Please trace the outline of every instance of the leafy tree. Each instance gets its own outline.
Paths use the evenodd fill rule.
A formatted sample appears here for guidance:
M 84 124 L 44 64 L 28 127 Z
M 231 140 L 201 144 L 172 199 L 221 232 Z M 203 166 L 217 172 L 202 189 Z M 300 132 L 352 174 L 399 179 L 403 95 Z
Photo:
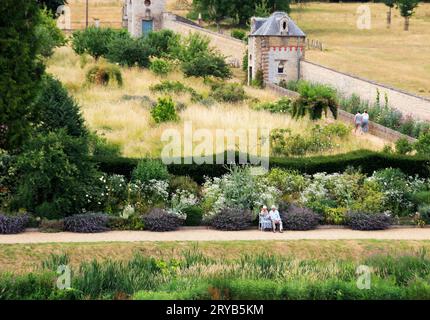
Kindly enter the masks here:
M 115 37 L 126 37 L 130 35 L 125 31 L 115 31 L 110 28 L 103 28 L 89 27 L 88 29 L 75 31 L 72 38 L 72 47 L 77 54 L 81 55 L 85 53 L 91 55 L 97 61 L 100 57 L 108 54 L 109 50 L 109 46 Z
M 57 9 L 59 6 L 64 5 L 68 3 L 67 0 L 37 0 L 37 3 L 41 6 L 47 8 L 47 9 L 52 16 L 53 17 L 56 15 Z
M 66 39 L 62 31 L 57 27 L 56 22 L 52 17 L 47 9 L 41 9 L 40 12 L 40 21 L 36 28 L 36 36 L 40 45 L 40 51 L 41 55 L 45 57 L 49 57 L 53 54 L 54 48 L 62 46 L 66 44 Z
M 139 39 L 135 39 L 129 36 L 123 36 L 121 37 L 117 37 L 111 41 L 108 47 L 108 52 L 106 58 L 113 63 L 117 63 L 122 66 L 132 67 L 136 65 L 140 67 L 149 67 L 149 58 L 152 54 L 153 50 L 147 46 L 144 42 Z
M 44 78 L 43 84 L 41 92 L 36 101 L 35 105 L 38 111 L 37 126 L 38 130 L 45 133 L 62 129 L 69 135 L 77 137 L 82 137 L 87 136 L 88 132 L 81 114 L 79 106 L 63 86 L 60 81 L 47 74 Z
M 177 55 L 177 52 L 180 47 L 180 35 L 170 30 L 160 30 L 162 31 L 148 33 L 148 35 L 140 39 L 145 47 L 147 47 L 150 51 L 150 56 L 163 57 L 167 57 L 171 58 Z
M 396 0 L 383 0 L 383 2 L 389 9 L 389 11 L 387 13 L 387 27 L 389 28 L 391 24 L 391 13 L 392 9 L 396 3 Z
M 327 86 L 318 84 L 311 84 L 304 82 L 299 84 L 298 91 L 300 93 L 300 97 L 292 104 L 292 114 L 293 118 L 301 118 L 308 115 L 311 120 L 316 120 L 321 119 L 323 113 L 327 116 L 329 110 L 335 119 L 337 116 L 338 103 L 335 90 Z
M 265 17 L 270 16 L 270 10 L 268 2 L 268 0 L 263 0 L 259 3 L 256 3 L 255 6 L 255 16 L 260 17 Z
M 39 216 L 49 218 L 58 218 L 81 212 L 87 205 L 87 196 L 89 188 L 95 186 L 98 174 L 89 158 L 88 147 L 85 139 L 70 136 L 63 130 L 46 133 L 36 135 L 25 144 L 22 152 L 17 159 L 17 169 L 20 177 L 18 181 L 17 192 L 13 207 L 18 208 L 25 208 L 32 212 L 36 212 Z
M 417 154 L 424 156 L 430 156 L 430 133 L 428 132 L 424 133 L 421 133 L 417 141 L 414 146 L 417 152 Z
M 194 11 L 204 14 L 207 19 L 208 20 L 216 23 L 218 30 L 220 29 L 220 22 L 231 14 L 233 7 L 235 1 L 229 0 L 194 0 L 193 3 Z
M 213 52 L 204 53 L 188 61 L 183 62 L 181 67 L 184 74 L 188 77 L 207 77 L 212 76 L 217 78 L 226 79 L 231 78 L 232 74 L 230 69 L 225 61 L 224 57 L 217 53 Z
M 34 111 L 33 101 L 39 89 L 41 77 L 44 71 L 43 64 L 38 60 L 39 46 L 36 36 L 36 29 L 40 18 L 38 5 L 34 1 L 22 0 L 2 0 L 0 8 L 0 120 L 0 147 L 9 151 L 18 149 L 29 134 L 31 127 L 31 121 Z
M 404 30 L 407 31 L 409 30 L 409 20 L 410 18 L 414 13 L 415 8 L 419 5 L 419 0 L 397 0 L 396 4 L 400 11 L 401 16 L 405 18 L 404 26 Z

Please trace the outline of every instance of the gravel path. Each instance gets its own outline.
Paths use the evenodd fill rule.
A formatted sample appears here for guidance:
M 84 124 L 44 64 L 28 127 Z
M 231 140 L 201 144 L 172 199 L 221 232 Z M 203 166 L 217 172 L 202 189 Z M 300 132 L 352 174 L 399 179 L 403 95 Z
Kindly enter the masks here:
M 199 228 L 185 228 L 178 231 L 161 233 L 144 231 L 116 231 L 94 234 L 80 234 L 64 232 L 62 233 L 43 233 L 31 231 L 15 235 L 0 235 L 0 244 L 27 243 L 51 243 L 74 242 L 129 242 L 152 241 L 220 241 L 243 240 L 286 240 L 319 239 L 324 240 L 369 239 L 402 240 L 430 240 L 430 228 L 396 228 L 383 231 L 355 231 L 347 229 L 319 229 L 311 231 L 287 231 L 283 233 L 263 232 L 256 230 L 239 231 L 231 232 L 211 230 Z

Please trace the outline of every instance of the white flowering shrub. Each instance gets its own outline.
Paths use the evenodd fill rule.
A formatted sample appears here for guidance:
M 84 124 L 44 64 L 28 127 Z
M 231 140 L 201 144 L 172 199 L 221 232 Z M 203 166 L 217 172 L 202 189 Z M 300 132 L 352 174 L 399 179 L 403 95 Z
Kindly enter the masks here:
M 268 205 L 275 204 L 282 193 L 275 187 L 268 184 L 266 178 L 261 176 L 252 175 L 249 167 L 242 168 L 234 167 L 231 172 L 219 178 L 207 179 L 203 186 L 203 207 L 205 211 L 205 219 L 217 214 L 223 209 L 229 208 L 250 209 L 257 209 L 265 204 Z
M 177 189 L 175 193 L 171 196 L 171 206 L 170 210 L 168 210 L 169 213 L 177 215 L 180 218 L 185 220 L 187 217 L 185 210 L 186 209 L 197 204 L 198 200 L 198 198 L 192 193 L 186 190 L 183 190 Z

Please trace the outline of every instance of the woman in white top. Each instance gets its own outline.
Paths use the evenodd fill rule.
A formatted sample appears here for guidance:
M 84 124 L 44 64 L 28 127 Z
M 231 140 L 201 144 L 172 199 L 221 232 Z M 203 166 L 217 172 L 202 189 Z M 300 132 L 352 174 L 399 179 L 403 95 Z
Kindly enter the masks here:
M 362 131 L 365 133 L 367 133 L 369 129 L 369 113 L 368 115 L 367 111 L 366 109 L 362 115 Z

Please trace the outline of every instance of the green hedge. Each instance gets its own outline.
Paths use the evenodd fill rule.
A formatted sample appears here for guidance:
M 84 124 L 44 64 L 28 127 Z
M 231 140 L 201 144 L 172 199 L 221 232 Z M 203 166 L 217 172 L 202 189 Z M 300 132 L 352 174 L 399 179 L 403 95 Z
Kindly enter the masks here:
M 405 173 L 409 175 L 413 175 L 417 174 L 423 177 L 430 177 L 430 173 L 429 169 L 430 159 L 416 156 L 406 156 L 374 152 L 365 150 L 361 150 L 339 155 L 292 158 L 282 158 L 274 157 L 270 158 L 270 168 L 277 167 L 288 169 L 293 169 L 303 173 L 312 174 L 319 172 L 325 172 L 329 173 L 342 172 L 349 167 L 360 168 L 364 174 L 371 174 L 375 171 L 389 167 L 401 169 Z M 168 166 L 168 171 L 174 175 L 188 176 L 199 183 L 204 182 L 204 176 L 215 177 L 220 176 L 228 172 L 228 166 L 215 164 L 205 164 L 201 165 L 193 164 L 173 164 Z M 104 158 L 93 158 L 101 171 L 111 174 L 120 174 L 130 178 L 132 172 L 140 159 L 122 158 Z M 236 155 L 236 162 L 238 162 L 238 155 Z

